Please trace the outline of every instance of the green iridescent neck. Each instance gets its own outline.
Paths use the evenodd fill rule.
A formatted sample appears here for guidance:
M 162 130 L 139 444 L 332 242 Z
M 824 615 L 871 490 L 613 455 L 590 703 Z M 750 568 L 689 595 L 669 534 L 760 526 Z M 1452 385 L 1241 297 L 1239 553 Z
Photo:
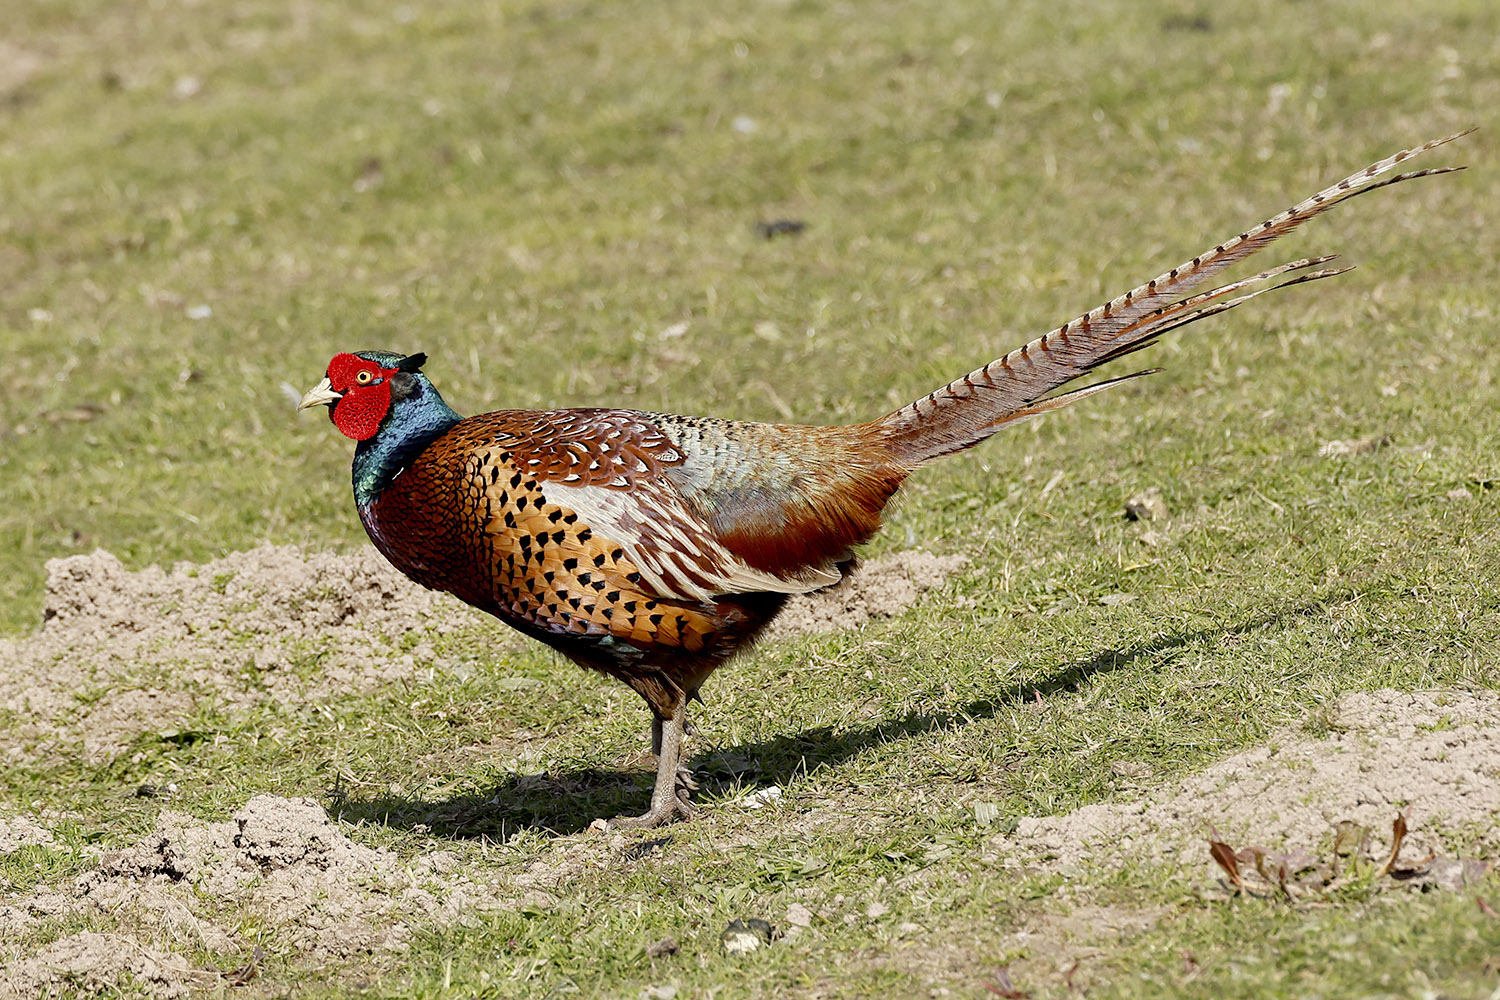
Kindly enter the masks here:
M 369 506 L 391 482 L 434 440 L 460 421 L 460 415 L 449 407 L 426 377 L 419 373 L 403 373 L 393 378 L 393 403 L 375 436 L 357 443 L 353 463 L 353 489 L 357 505 L 362 508 Z

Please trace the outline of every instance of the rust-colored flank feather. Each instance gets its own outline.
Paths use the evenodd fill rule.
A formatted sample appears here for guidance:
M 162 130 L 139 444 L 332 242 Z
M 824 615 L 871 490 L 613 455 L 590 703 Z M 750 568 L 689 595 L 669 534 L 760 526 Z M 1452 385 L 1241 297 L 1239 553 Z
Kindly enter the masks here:
M 1390 184 L 1455 168 L 1388 174 L 1395 166 L 1458 137 L 1451 136 L 1390 156 L 1212 249 L 879 420 L 844 428 L 771 425 L 612 409 L 509 410 L 462 418 L 448 408 L 421 369 L 426 357 L 373 351 L 339 355 L 301 405 L 327 404 L 338 428 L 359 441 L 353 470 L 357 508 L 372 540 L 393 564 L 421 584 L 450 593 L 555 648 L 578 664 L 612 675 L 637 690 L 653 711 L 658 780 L 646 815 L 614 822 L 647 826 L 690 814 L 691 776 L 680 761 L 687 705 L 714 670 L 749 645 L 790 596 L 838 583 L 852 563 L 854 549 L 880 529 L 883 510 L 909 474 L 938 457 L 972 447 L 1011 423 L 1046 412 L 1150 372 L 1136 372 L 1060 394 L 1056 390 L 1102 365 L 1151 345 L 1165 332 L 1228 310 L 1263 292 L 1341 274 L 1328 257 L 1301 258 L 1193 295 L 1191 290 L 1336 203 Z
M 678 702 L 695 693 L 712 670 L 750 641 L 788 595 L 837 583 L 854 546 L 878 530 L 880 511 L 903 478 L 893 466 L 872 464 L 857 434 L 846 428 L 783 428 L 616 410 L 501 411 L 462 420 L 432 441 L 362 513 L 373 540 L 394 565 L 423 585 L 447 591 L 559 649 L 578 663 L 615 675 L 639 691 L 657 715 L 670 719 Z M 795 472 L 788 455 L 830 459 L 819 472 Z M 736 455 L 733 469 L 719 469 L 689 456 Z M 758 454 L 769 461 L 756 470 Z

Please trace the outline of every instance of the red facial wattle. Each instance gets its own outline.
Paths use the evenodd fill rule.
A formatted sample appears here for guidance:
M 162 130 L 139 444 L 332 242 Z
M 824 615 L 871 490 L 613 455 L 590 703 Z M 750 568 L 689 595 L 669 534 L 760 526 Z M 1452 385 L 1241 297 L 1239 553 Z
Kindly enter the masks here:
M 327 376 L 331 388 L 343 395 L 330 409 L 330 417 L 341 433 L 355 440 L 365 440 L 375 435 L 392 402 L 390 379 L 399 369 L 387 369 L 356 355 L 347 353 L 336 356 L 330 363 Z

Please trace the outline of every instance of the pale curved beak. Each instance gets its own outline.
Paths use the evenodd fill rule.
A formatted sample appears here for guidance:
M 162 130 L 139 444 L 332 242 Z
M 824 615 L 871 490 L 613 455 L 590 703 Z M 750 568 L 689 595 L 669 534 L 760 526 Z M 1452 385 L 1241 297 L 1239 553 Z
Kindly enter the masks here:
M 320 383 L 309 390 L 303 395 L 297 407 L 298 412 L 318 405 L 330 405 L 342 398 L 342 394 L 333 390 L 329 379 L 325 377 Z

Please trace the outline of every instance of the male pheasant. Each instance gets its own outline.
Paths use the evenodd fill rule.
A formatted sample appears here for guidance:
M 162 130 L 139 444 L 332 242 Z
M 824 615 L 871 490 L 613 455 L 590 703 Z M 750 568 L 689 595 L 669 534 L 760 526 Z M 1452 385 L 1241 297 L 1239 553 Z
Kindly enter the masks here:
M 1018 349 L 871 423 L 832 427 L 771 425 L 616 409 L 504 410 L 462 419 L 421 371 L 426 355 L 371 351 L 338 354 L 298 409 L 328 404 L 336 428 L 358 442 L 352 467 L 357 513 L 376 547 L 401 571 L 423 586 L 446 591 L 554 648 L 578 664 L 611 675 L 638 691 L 651 709 L 658 770 L 649 811 L 614 823 L 650 827 L 676 816 L 691 816 L 691 778 L 681 759 L 687 704 L 717 667 L 751 644 L 790 596 L 837 584 L 851 564 L 853 549 L 879 530 L 883 510 L 911 472 L 936 458 L 970 448 L 1010 424 L 1152 372 L 1137 372 L 1056 395 L 1048 394 L 1104 363 L 1148 346 L 1165 332 L 1234 307 L 1261 292 L 1339 274 L 1326 257 L 1299 259 L 1196 295 L 1184 293 L 1340 201 L 1400 181 L 1460 168 L 1439 168 L 1389 175 L 1394 166 L 1458 137 L 1450 136 L 1392 155 Z

